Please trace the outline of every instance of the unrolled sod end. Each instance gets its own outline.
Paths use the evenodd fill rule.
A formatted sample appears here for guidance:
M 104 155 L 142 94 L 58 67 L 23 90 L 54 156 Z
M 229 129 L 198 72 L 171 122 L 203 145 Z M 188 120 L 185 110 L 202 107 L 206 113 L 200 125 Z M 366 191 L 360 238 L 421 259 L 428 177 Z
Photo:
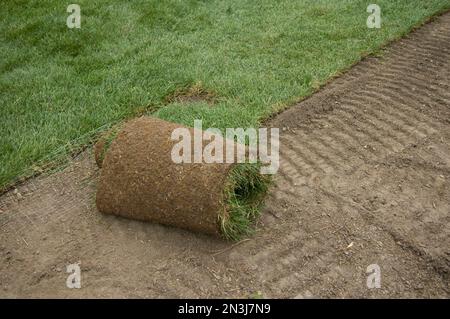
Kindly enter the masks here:
M 225 214 L 219 214 L 220 229 L 223 236 L 227 239 L 234 240 L 238 240 L 244 236 L 249 235 L 253 229 L 252 225 L 260 213 L 264 198 L 271 180 L 268 175 L 260 175 L 260 164 L 236 164 L 230 171 L 227 177 L 224 190 L 225 206 Z
M 112 142 L 115 138 L 117 136 L 119 129 L 120 131 L 120 126 L 115 126 L 101 135 L 97 142 L 94 146 L 94 155 L 95 161 L 98 167 L 102 168 L 103 161 L 107 150 L 108 150 Z
M 197 232 L 217 235 L 232 240 L 237 240 L 252 233 L 254 222 L 258 215 L 270 182 L 270 176 L 260 174 L 260 165 L 247 163 L 240 164 L 220 163 L 175 163 L 171 157 L 173 146 L 178 142 L 171 139 L 172 132 L 178 128 L 187 129 L 194 137 L 194 129 L 150 117 L 142 117 L 128 122 L 114 132 L 104 135 L 94 147 L 96 162 L 102 169 L 97 192 L 96 202 L 99 212 L 188 229 Z M 230 145 L 230 141 L 223 139 L 225 145 Z

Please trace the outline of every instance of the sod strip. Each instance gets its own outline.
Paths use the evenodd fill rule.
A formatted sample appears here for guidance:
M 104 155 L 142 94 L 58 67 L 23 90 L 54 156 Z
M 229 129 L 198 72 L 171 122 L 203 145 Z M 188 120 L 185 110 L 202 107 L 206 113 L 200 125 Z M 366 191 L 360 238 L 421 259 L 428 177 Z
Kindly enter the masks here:
M 171 138 L 175 129 L 182 129 L 194 136 L 199 131 L 152 117 L 143 117 L 126 122 L 118 131 L 107 134 L 95 147 L 97 163 L 102 166 L 97 192 L 96 204 L 100 212 L 187 229 L 191 231 L 215 235 L 231 240 L 238 240 L 252 233 L 254 222 L 258 215 L 270 182 L 270 176 L 260 174 L 260 164 L 241 163 L 175 163 L 172 158 L 172 151 L 177 141 Z M 225 153 L 225 147 L 246 147 L 222 138 Z M 194 139 L 189 143 L 194 150 Z M 203 148 L 209 141 L 202 141 Z

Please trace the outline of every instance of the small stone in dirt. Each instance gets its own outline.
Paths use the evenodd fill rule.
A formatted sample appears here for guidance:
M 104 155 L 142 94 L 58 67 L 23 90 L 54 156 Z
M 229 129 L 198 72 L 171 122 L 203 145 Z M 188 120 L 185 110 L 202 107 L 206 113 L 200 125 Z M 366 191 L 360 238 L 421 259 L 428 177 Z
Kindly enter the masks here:
M 16 190 L 15 188 L 13 192 L 19 200 L 22 199 L 22 195 L 21 194 L 18 190 L 16 187 Z

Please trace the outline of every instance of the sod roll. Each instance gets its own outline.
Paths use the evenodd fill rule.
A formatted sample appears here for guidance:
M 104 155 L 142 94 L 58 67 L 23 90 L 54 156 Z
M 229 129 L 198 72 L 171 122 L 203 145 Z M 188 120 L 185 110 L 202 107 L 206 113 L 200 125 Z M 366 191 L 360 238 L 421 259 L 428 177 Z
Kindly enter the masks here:
M 253 221 L 257 215 L 269 181 L 266 175 L 259 175 L 258 164 L 196 163 L 175 163 L 171 156 L 173 146 L 179 142 L 171 139 L 172 131 L 183 126 L 151 117 L 142 117 L 123 124 L 119 131 L 109 135 L 109 139 L 102 138 L 94 148 L 96 161 L 102 168 L 99 180 L 96 199 L 97 208 L 100 212 L 187 229 L 198 232 L 221 236 L 230 239 L 238 239 L 250 232 Z M 232 142 L 223 138 L 224 146 L 229 147 Z M 190 133 L 194 138 L 194 128 L 186 128 Z M 192 138 L 191 145 L 194 150 L 194 142 Z

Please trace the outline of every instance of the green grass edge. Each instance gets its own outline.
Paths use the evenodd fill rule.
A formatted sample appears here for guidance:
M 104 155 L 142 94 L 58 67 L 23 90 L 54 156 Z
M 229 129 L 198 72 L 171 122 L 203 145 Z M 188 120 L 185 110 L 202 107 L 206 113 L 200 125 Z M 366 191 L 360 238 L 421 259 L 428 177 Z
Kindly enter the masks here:
M 265 196 L 272 182 L 272 175 L 264 175 L 260 173 L 261 163 L 243 163 L 234 165 L 230 170 L 224 188 L 224 202 L 225 208 L 224 212 L 219 213 L 219 223 L 222 236 L 226 239 L 232 241 L 238 241 L 250 235 L 254 232 L 255 221 L 259 217 Z

